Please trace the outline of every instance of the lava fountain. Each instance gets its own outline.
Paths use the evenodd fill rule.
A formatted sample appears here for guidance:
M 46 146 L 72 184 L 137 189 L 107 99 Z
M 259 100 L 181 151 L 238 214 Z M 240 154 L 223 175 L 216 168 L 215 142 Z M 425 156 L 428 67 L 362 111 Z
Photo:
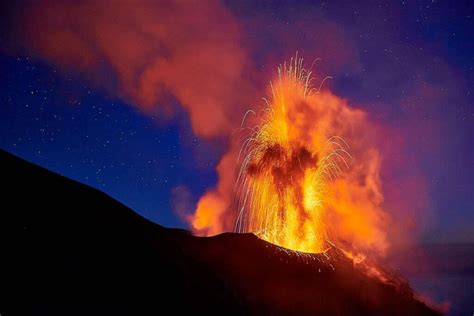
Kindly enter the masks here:
M 322 87 L 326 77 L 316 89 L 312 85 L 312 72 L 304 67 L 302 59 L 296 57 L 279 67 L 277 79 L 271 82 L 269 90 L 270 98 L 265 99 L 265 106 L 259 111 L 249 110 L 243 118 L 240 133 L 236 133 L 230 149 L 223 157 L 218 167 L 219 181 L 216 189 L 209 191 L 200 199 L 195 213 L 190 219 L 196 233 L 211 235 L 230 230 L 241 233 L 250 232 L 274 244 L 293 250 L 314 253 L 323 252 L 332 244 L 344 249 L 383 254 L 388 246 L 386 228 L 389 219 L 382 207 L 383 198 L 380 174 L 381 156 L 374 144 L 377 128 L 370 122 L 365 112 L 349 106 L 347 102 Z
M 304 69 L 302 59 L 295 58 L 279 67 L 277 83 L 271 83 L 272 97 L 270 101 L 264 99 L 267 106 L 261 112 L 258 124 L 249 128 L 250 134 L 244 141 L 239 155 L 240 171 L 237 179 L 238 201 L 238 213 L 235 228 L 236 232 L 253 232 L 261 238 L 270 242 L 290 249 L 307 252 L 323 252 L 327 246 L 328 232 L 325 227 L 324 200 L 326 184 L 343 172 L 341 168 L 349 168 L 348 161 L 351 157 L 347 143 L 339 136 L 329 137 L 322 148 L 314 140 L 301 137 L 298 128 L 298 118 L 291 115 L 291 111 L 296 106 L 305 104 L 320 91 L 311 87 L 311 72 Z M 252 110 L 245 114 L 256 114 Z

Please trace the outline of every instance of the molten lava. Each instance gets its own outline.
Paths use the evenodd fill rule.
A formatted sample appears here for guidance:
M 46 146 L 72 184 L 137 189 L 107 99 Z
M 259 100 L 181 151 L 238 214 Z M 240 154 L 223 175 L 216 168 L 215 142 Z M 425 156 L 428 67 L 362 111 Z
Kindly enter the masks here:
M 324 252 L 331 243 L 346 249 L 365 250 L 383 253 L 388 245 L 385 226 L 389 220 L 382 207 L 383 198 L 380 174 L 381 156 L 371 140 L 376 128 L 369 123 L 365 112 L 351 107 L 345 101 L 326 90 L 311 88 L 311 71 L 304 69 L 302 59 L 295 58 L 278 69 L 278 78 L 271 83 L 271 99 L 266 100 L 266 107 L 259 111 L 248 111 L 244 117 L 241 130 L 245 132 L 243 140 L 233 142 L 229 151 L 222 159 L 218 167 L 219 181 L 217 188 L 203 196 L 191 221 L 195 231 L 210 235 L 232 229 L 237 232 L 251 232 L 268 241 L 286 248 L 306 252 Z
M 311 73 L 302 68 L 302 60 L 294 58 L 287 67 L 285 63 L 279 70 L 278 82 L 272 86 L 273 95 L 258 124 L 252 128 L 250 136 L 244 141 L 241 154 L 244 156 L 238 180 L 239 211 L 235 230 L 239 232 L 253 232 L 263 239 L 286 248 L 307 252 L 323 252 L 327 246 L 328 233 L 325 226 L 324 205 L 325 185 L 342 172 L 340 165 L 348 167 L 347 160 L 350 156 L 347 144 L 339 137 L 332 137 L 325 140 L 324 147 L 319 143 L 322 139 L 302 137 L 299 125 L 302 121 L 293 111 L 296 106 L 303 106 L 318 92 L 310 88 Z

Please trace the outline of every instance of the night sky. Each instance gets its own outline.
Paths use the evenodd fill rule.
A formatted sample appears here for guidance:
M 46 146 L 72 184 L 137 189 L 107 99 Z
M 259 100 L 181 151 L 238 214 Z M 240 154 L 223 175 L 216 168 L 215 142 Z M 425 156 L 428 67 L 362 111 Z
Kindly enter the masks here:
M 252 92 L 256 102 L 267 93 L 262 84 L 270 80 L 278 64 L 294 55 L 296 51 L 307 60 L 322 58 L 316 67 L 318 73 L 334 77 L 327 85 L 334 93 L 367 112 L 372 120 L 397 131 L 404 144 L 401 155 L 396 147 L 390 150 L 391 155 L 404 159 L 409 167 L 404 172 L 415 172 L 425 188 L 427 211 L 421 211 L 417 221 L 422 242 L 474 242 L 474 209 L 471 199 L 474 186 L 474 89 L 474 3 L 470 1 L 346 1 L 267 1 L 258 3 L 229 1 L 221 4 L 235 20 L 240 36 L 240 45 L 245 51 L 252 69 L 246 82 L 251 82 L 257 92 Z M 216 184 L 217 176 L 214 169 L 227 145 L 225 137 L 204 135 L 194 132 L 187 109 L 181 106 L 179 98 L 161 98 L 157 103 L 165 103 L 173 109 L 171 114 L 145 111 L 134 105 L 133 99 L 113 92 L 116 79 L 106 71 L 95 69 L 93 74 L 101 73 L 100 84 L 90 74 L 47 58 L 18 35 L 23 23 L 20 16 L 29 6 L 28 2 L 20 2 L 3 12 L 9 17 L 2 24 L 2 49 L 0 53 L 0 147 L 27 160 L 105 192 L 150 220 L 169 227 L 188 227 L 179 213 L 191 211 L 201 195 Z M 385 180 L 388 186 L 396 187 L 397 175 Z M 400 187 L 402 199 L 407 187 Z M 387 147 L 394 140 L 386 139 Z M 241 116 L 236 116 L 237 127 Z

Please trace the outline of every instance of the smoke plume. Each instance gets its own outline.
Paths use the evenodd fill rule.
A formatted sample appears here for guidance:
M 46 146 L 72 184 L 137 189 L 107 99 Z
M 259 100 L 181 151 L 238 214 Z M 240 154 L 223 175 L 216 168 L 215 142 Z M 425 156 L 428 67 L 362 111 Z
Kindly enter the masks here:
M 21 21 L 20 34 L 25 46 L 40 57 L 58 66 L 81 72 L 101 86 L 104 79 L 114 81 L 117 95 L 145 112 L 161 111 L 165 113 L 170 111 L 169 104 L 162 99 L 171 94 L 188 111 L 194 132 L 199 136 L 210 137 L 228 133 L 231 126 L 230 119 L 247 101 L 249 85 L 242 78 L 247 62 L 246 54 L 241 45 L 238 25 L 226 8 L 216 1 L 166 1 L 124 0 L 111 2 L 103 1 L 50 1 L 34 2 L 24 10 Z M 99 77 L 107 69 L 113 78 Z

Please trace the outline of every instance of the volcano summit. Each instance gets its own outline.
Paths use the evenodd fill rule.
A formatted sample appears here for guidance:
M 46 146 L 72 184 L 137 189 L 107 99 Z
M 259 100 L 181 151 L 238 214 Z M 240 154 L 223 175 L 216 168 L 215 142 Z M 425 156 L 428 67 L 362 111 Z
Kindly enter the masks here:
M 393 277 L 383 282 L 378 278 L 372 277 L 334 247 L 323 254 L 308 254 L 291 251 L 271 244 L 251 234 L 226 233 L 213 237 L 194 237 L 188 231 L 164 228 L 141 217 L 123 205 L 96 190 L 43 169 L 2 151 L 0 157 L 3 186 L 2 230 L 3 238 L 2 252 L 5 264 L 1 277 L 8 294 L 2 298 L 2 311 L 8 314 L 89 315 L 132 315 L 169 312 L 177 313 L 258 314 L 389 315 L 438 315 L 416 298 L 407 284 Z

